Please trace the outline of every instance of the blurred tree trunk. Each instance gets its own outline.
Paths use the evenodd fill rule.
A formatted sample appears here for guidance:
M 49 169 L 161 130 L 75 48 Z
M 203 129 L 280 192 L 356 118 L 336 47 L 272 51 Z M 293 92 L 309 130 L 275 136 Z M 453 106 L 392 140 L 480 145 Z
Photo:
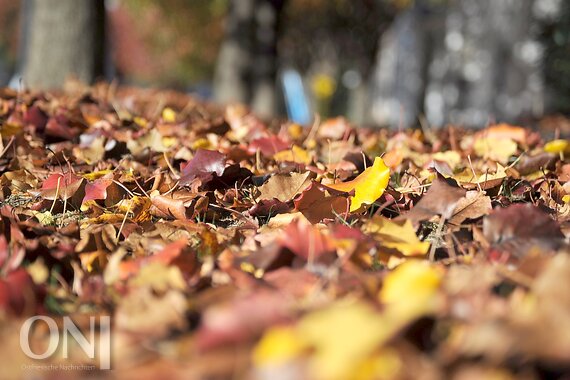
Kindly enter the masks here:
M 61 87 L 68 77 L 74 77 L 89 84 L 104 72 L 105 21 L 104 0 L 28 0 L 23 28 L 28 27 L 26 35 L 26 45 L 21 55 L 23 62 L 23 80 L 28 87 L 45 89 Z
M 216 100 L 222 103 L 237 102 L 250 104 L 255 112 L 262 116 L 270 116 L 274 114 L 275 108 L 275 80 L 277 67 L 277 44 L 279 33 L 279 19 L 286 0 L 232 0 L 226 26 L 226 37 L 221 49 L 217 62 L 214 83 L 214 93 Z
M 262 116 L 270 117 L 274 115 L 276 106 L 276 90 L 275 86 L 278 60 L 277 44 L 279 35 L 280 18 L 281 12 L 285 4 L 285 0 L 258 0 L 255 12 L 255 19 L 256 23 L 254 64 L 252 67 L 253 72 L 252 93 L 251 103 L 253 110 Z
M 563 112 L 570 115 L 570 2 L 561 2 L 558 8 L 546 10 L 546 14 L 542 18 L 544 21 L 544 33 L 542 37 L 545 47 L 545 56 L 543 61 L 545 76 L 545 85 L 547 89 L 547 102 L 548 112 Z
M 507 0 L 457 0 L 446 5 L 417 0 L 413 8 L 399 15 L 391 28 L 382 38 L 375 78 L 374 118 L 377 123 L 397 127 L 415 125 L 418 117 L 425 115 L 430 124 L 440 126 L 450 123 L 481 127 L 493 121 L 517 122 L 541 116 L 543 112 L 544 96 L 542 47 L 538 40 L 540 14 L 535 0 L 519 0 L 515 2 Z
M 254 12 L 255 0 L 235 0 L 230 2 L 230 7 L 226 21 L 226 26 L 225 39 L 221 48 L 216 65 L 216 69 L 214 83 L 214 95 L 217 101 L 224 103 L 236 102 L 247 103 L 250 97 L 248 85 L 250 81 L 248 70 L 253 60 Z

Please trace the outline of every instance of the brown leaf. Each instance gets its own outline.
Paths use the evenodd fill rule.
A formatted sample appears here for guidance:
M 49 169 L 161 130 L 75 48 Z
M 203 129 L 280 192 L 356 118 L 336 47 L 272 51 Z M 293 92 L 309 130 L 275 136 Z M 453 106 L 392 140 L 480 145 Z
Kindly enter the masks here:
M 476 219 L 489 214 L 492 209 L 491 198 L 477 191 L 468 191 L 466 196 L 459 200 L 456 204 L 452 215 L 448 221 L 449 224 L 457 226 L 469 219 Z
M 451 216 L 457 203 L 467 194 L 465 190 L 452 186 L 445 180 L 438 178 L 433 181 L 429 190 L 409 212 L 398 217 L 397 219 L 410 219 L 415 226 L 421 221 L 430 219 L 436 215 L 441 215 L 447 218 Z
M 286 202 L 291 200 L 298 194 L 310 186 L 311 182 L 312 172 L 307 172 L 301 173 L 278 174 L 273 176 L 264 184 L 259 188 L 260 194 L 258 199 L 277 199 L 282 202 Z
M 193 216 L 193 209 L 188 209 L 198 196 L 199 194 L 183 192 L 176 192 L 167 196 L 161 195 L 155 195 L 151 197 L 151 202 L 154 207 L 151 211 L 154 215 L 165 218 L 169 218 L 173 217 L 180 220 L 187 220 Z
M 527 175 L 538 171 L 542 169 L 546 169 L 551 168 L 556 161 L 558 157 L 552 153 L 542 152 L 531 156 L 522 156 L 515 166 L 515 169 L 522 175 Z
M 500 208 L 496 209 L 488 216 L 483 220 L 483 232 L 486 238 L 499 252 L 503 252 L 519 258 L 523 257 L 533 249 L 537 248 L 548 251 L 556 250 L 563 245 L 565 236 L 561 231 L 559 224 L 546 213 L 539 208 L 531 204 L 514 204 L 506 208 Z
M 316 182 L 313 182 L 308 188 L 304 190 L 298 198 L 294 201 L 295 209 L 303 214 L 311 223 L 315 224 L 320 222 L 324 219 L 335 219 L 338 214 L 346 213 L 349 208 L 347 201 L 344 197 L 336 196 L 327 196 L 325 191 L 321 190 Z

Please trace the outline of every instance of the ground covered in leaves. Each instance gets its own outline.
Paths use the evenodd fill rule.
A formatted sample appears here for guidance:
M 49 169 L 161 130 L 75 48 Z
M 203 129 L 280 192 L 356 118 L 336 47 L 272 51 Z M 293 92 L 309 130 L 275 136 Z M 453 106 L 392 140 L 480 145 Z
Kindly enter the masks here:
M 0 269 L 0 331 L 5 378 L 72 378 L 81 377 L 221 379 L 463 379 L 556 378 L 570 372 L 570 257 L 567 245 L 570 232 L 570 142 L 501 123 L 476 132 L 453 128 L 397 131 L 357 129 L 342 119 L 316 120 L 313 126 L 303 127 L 284 121 L 263 122 L 242 107 L 214 108 L 182 95 L 101 86 L 93 89 L 76 88 L 64 94 L 0 92 Z M 78 371 L 29 366 L 40 363 L 98 364 L 77 348 L 67 360 L 58 353 L 43 361 L 29 360 L 20 349 L 19 330 L 25 318 L 35 315 L 69 316 L 88 332 L 90 315 L 112 317 L 112 372 Z M 33 350 L 44 353 L 50 330 L 36 327 L 29 341 Z

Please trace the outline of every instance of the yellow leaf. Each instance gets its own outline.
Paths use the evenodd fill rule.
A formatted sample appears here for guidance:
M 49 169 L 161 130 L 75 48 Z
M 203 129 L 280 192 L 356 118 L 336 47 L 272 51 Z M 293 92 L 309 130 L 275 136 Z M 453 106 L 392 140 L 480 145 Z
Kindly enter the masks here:
M 141 117 L 137 116 L 135 117 L 134 117 L 133 121 L 137 124 L 142 127 L 146 127 L 148 123 L 148 121 Z
M 179 143 L 180 140 L 178 138 L 174 137 L 163 137 L 162 140 L 162 145 L 165 147 L 169 148 Z
M 280 326 L 274 327 L 268 330 L 256 346 L 253 352 L 253 362 L 257 367 L 273 365 L 279 365 L 289 361 L 300 355 L 306 347 L 305 343 L 293 327 L 285 326 L 287 327 Z
M 474 146 L 475 151 L 478 156 L 500 162 L 504 164 L 507 163 L 510 157 L 516 154 L 517 150 L 517 143 L 511 139 L 505 138 L 482 137 L 476 140 Z
M 130 286 L 147 286 L 152 288 L 155 292 L 162 293 L 168 290 L 173 289 L 186 290 L 186 284 L 179 267 L 175 266 L 169 266 L 163 263 L 157 262 L 153 262 L 147 264 L 141 268 L 138 274 L 129 281 Z
M 168 123 L 172 123 L 176 122 L 176 112 L 172 109 L 168 107 L 166 108 L 164 108 L 162 112 L 162 120 Z
M 305 150 L 295 145 L 291 149 L 282 151 L 275 154 L 273 157 L 277 162 L 285 162 L 285 161 L 305 164 L 306 165 L 310 164 L 312 160 L 311 155 Z
M 81 176 L 85 179 L 91 181 L 93 181 L 106 175 L 113 172 L 113 170 L 105 169 L 107 170 L 102 170 L 89 173 L 82 174 Z
M 570 195 L 564 195 L 562 198 L 562 200 L 566 203 L 570 203 Z
M 398 319 L 412 320 L 423 314 L 434 311 L 437 293 L 442 278 L 442 274 L 438 267 L 432 266 L 434 265 L 424 261 L 409 260 L 405 262 L 392 271 L 385 279 L 383 286 L 379 295 L 380 301 L 386 304 L 388 308 L 387 313 L 389 313 Z
M 465 188 L 470 189 L 478 188 L 476 187 L 480 186 L 484 190 L 492 188 L 497 186 L 502 183 L 503 179 L 507 177 L 506 168 L 497 163 L 497 169 L 495 173 L 473 173 L 472 168 L 466 168 L 461 172 L 452 176 L 450 176 Z
M 389 349 L 383 349 L 360 364 L 358 368 L 348 379 L 353 380 L 389 379 L 397 378 L 398 375 L 403 366 L 403 363 L 397 352 L 397 351 Z
M 419 310 L 411 312 L 401 307 L 394 307 L 391 296 L 386 298 L 386 310 L 382 314 L 370 305 L 361 301 L 341 300 L 323 309 L 315 311 L 302 318 L 296 326 L 272 328 L 267 331 L 254 349 L 253 360 L 254 364 L 259 367 L 284 364 L 302 355 L 308 355 L 308 367 L 311 379 L 324 380 L 367 379 L 389 377 L 398 373 L 402 364 L 398 354 L 382 347 L 399 331 L 427 310 L 425 306 Z M 428 281 L 424 281 L 426 289 L 419 292 L 419 296 L 404 291 L 403 295 L 416 304 L 438 290 Z M 395 275 L 392 285 L 403 286 L 404 290 L 409 290 L 409 286 L 399 280 L 411 280 L 403 277 L 395 271 L 388 277 Z M 422 279 L 430 277 L 420 271 L 415 271 Z
M 93 164 L 102 161 L 104 157 L 105 153 L 105 137 L 99 137 L 91 141 L 88 147 L 82 147 L 78 146 L 74 147 L 73 151 L 75 156 L 79 158 L 84 160 L 88 164 Z
M 330 185 L 326 186 L 339 191 L 348 192 L 352 192 L 354 189 L 355 194 L 351 201 L 350 212 L 358 211 L 364 204 L 371 204 L 381 197 L 389 183 L 390 175 L 390 171 L 383 161 L 381 157 L 376 157 L 373 165 L 367 169 L 352 181 Z
M 405 256 L 422 256 L 426 254 L 430 246 L 430 242 L 423 242 L 419 240 L 417 236 L 410 220 L 394 221 L 381 216 L 375 217 L 366 224 L 362 230 L 366 233 L 373 234 L 380 242 L 382 246 L 395 249 L 402 253 Z
M 325 309 L 314 312 L 303 318 L 297 327 L 298 335 L 309 345 L 314 348 L 315 352 L 310 362 L 310 368 L 313 378 L 327 380 L 344 380 L 357 370 L 358 364 L 366 359 L 380 346 L 392 336 L 393 331 L 383 323 L 382 316 L 366 303 L 358 302 L 339 302 Z
M 199 138 L 192 143 L 192 149 L 196 150 L 199 149 L 213 149 L 215 148 L 211 142 L 206 138 Z
M 449 150 L 451 151 L 438 152 L 433 154 L 432 157 L 433 160 L 444 162 L 448 164 L 451 168 L 452 170 L 456 167 L 461 163 L 461 157 L 459 153 L 455 151 Z
M 155 152 L 159 152 L 160 153 L 168 151 L 168 147 L 163 144 L 163 138 L 159 132 L 155 129 L 151 129 L 149 132 L 142 136 L 137 139 L 129 139 L 127 142 L 127 147 L 133 154 L 137 155 L 142 153 L 145 149 L 149 149 Z
M 42 258 L 40 257 L 31 264 L 26 267 L 26 270 L 36 284 L 45 284 L 49 277 L 50 271 L 45 264 Z
M 299 139 L 302 137 L 303 133 L 303 127 L 298 124 L 294 123 L 293 123 L 289 125 L 287 130 L 292 139 Z
M 123 213 L 133 213 L 132 221 L 138 223 L 150 220 L 151 219 L 150 208 L 153 205 L 150 199 L 146 197 L 135 196 L 130 199 L 125 199 L 118 203 L 118 210 Z
M 557 154 L 566 153 L 570 153 L 570 142 L 567 140 L 562 139 L 558 139 L 549 142 L 545 144 L 544 149 L 546 152 L 551 153 Z
M 88 272 L 92 272 L 96 267 L 100 268 L 104 268 L 104 267 L 107 262 L 107 254 L 103 251 L 98 250 L 92 252 L 80 253 L 79 256 L 82 265 Z

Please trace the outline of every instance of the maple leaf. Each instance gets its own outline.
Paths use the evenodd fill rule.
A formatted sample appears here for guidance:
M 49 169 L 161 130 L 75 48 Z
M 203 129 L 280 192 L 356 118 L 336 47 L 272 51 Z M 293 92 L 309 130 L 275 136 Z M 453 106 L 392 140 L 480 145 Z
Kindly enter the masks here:
M 353 180 L 347 182 L 325 185 L 329 188 L 348 193 L 354 192 L 354 195 L 351 199 L 350 212 L 358 211 L 365 205 L 373 204 L 377 199 L 381 197 L 389 183 L 390 175 L 390 171 L 381 158 L 377 157 L 374 161 L 373 165 L 367 169 Z

